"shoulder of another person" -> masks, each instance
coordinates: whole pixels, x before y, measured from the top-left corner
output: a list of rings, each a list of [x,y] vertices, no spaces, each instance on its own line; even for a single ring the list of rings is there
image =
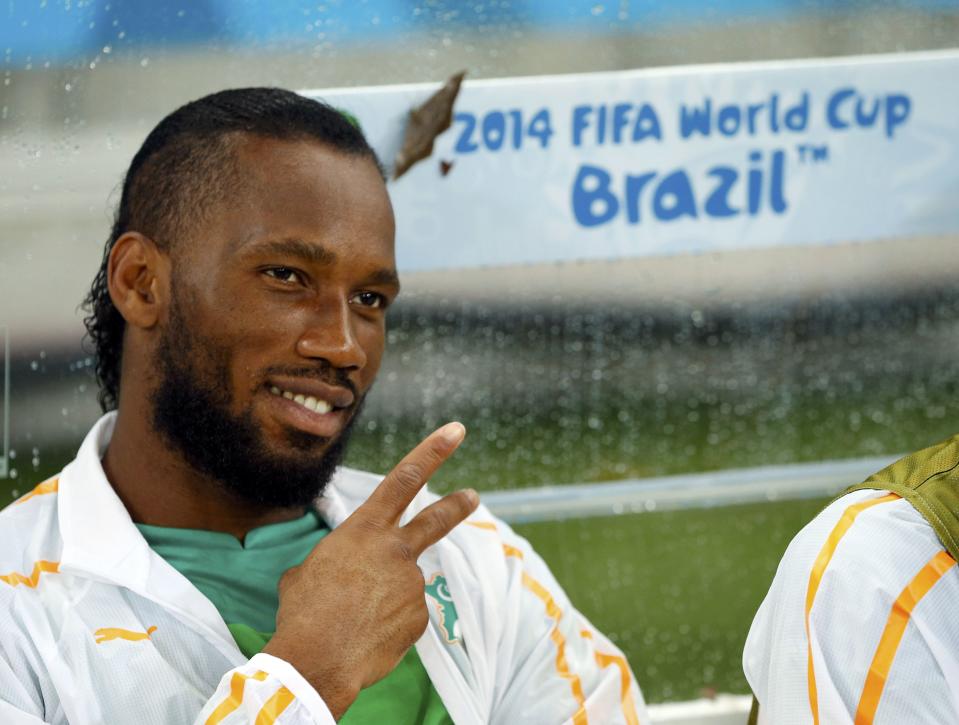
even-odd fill
[[[850,556],[873,556],[876,552],[873,544],[894,545],[905,550],[943,548],[934,531],[921,513],[905,500],[884,490],[860,489],[841,496],[829,504],[797,534],[790,548],[797,544],[818,554],[823,546],[829,545],[833,560]]]
[[[804,580],[819,577],[820,593],[830,591],[857,599],[874,592],[883,592],[895,599],[925,567],[936,558],[948,557],[935,532],[920,512],[906,501],[883,490],[857,490],[834,501],[800,532],[791,544],[782,564],[787,572]],[[957,576],[954,569],[949,579]]]

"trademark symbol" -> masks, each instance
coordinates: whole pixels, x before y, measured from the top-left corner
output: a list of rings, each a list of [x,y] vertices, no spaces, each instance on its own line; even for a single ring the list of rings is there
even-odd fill
[[[809,163],[814,164],[825,162],[829,160],[828,146],[825,145],[819,146],[808,144],[799,144],[797,147],[799,162],[805,164]]]

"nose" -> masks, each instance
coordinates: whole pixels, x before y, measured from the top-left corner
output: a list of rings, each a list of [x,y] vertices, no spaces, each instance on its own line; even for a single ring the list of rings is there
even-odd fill
[[[303,331],[296,343],[296,352],[301,356],[312,359],[322,359],[335,368],[350,370],[360,370],[366,365],[367,356],[357,337],[354,327],[355,322],[347,300],[329,302],[318,308],[312,316],[307,327]]]

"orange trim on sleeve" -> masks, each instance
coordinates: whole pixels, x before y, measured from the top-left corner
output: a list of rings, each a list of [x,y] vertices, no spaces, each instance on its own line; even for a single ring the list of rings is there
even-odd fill
[[[17,572],[13,572],[5,575],[0,575],[0,580],[14,587],[16,587],[21,584],[31,588],[36,588],[39,582],[41,573],[59,573],[59,562],[42,560],[35,563],[31,575],[28,577]]]
[[[628,664],[623,656],[595,651],[595,660],[602,669],[614,664],[619,670],[621,679],[621,706],[627,725],[639,725],[637,710],[632,694],[631,687],[632,679]],[[584,629],[579,634],[584,638],[593,640],[593,635],[590,630]]]
[[[585,708],[585,699],[580,678],[576,674],[571,672],[565,654],[566,641],[558,626],[562,612],[551,595],[540,583],[527,573],[523,572],[522,579],[524,586],[540,599],[544,604],[548,616],[556,622],[549,636],[557,647],[555,666],[559,676],[568,681],[574,698],[579,706],[573,717],[573,725],[588,725],[588,719]]]
[[[291,691],[282,685],[267,701],[260,710],[256,718],[254,725],[273,725],[278,718],[295,698]]]
[[[55,477],[39,484],[33,489],[15,502],[14,505],[22,504],[35,497],[55,493],[58,491],[59,478]]]
[[[867,674],[864,687],[858,704],[855,719],[855,725],[872,725],[891,666],[913,610],[918,603],[949,569],[956,565],[956,561],[945,551],[940,551],[926,564],[906,586],[893,604],[886,624]]]
[[[877,498],[871,499],[852,505],[845,509],[839,520],[830,533],[815,561],[809,579],[805,603],[805,628],[807,639],[807,678],[808,696],[814,725],[819,725],[818,696],[816,685],[810,633],[810,614],[822,577],[840,541],[848,531],[860,513],[873,506],[901,498],[893,493]]]
[[[481,521],[472,521],[468,520],[464,522],[464,523],[473,527],[486,530],[494,531],[498,530],[495,524],[491,522]]]
[[[627,725],[639,725],[636,707],[631,690],[631,677],[629,669],[624,656],[604,653],[597,651],[595,657],[597,664],[603,668],[614,665],[619,669],[621,681],[621,706]]]
[[[242,703],[246,680],[251,679],[263,681],[269,676],[263,671],[258,671],[252,675],[246,675],[236,671],[231,678],[230,685],[230,693],[211,714],[206,721],[204,725],[217,725],[240,707]]]
[[[562,613],[552,596],[537,580],[524,571],[522,575],[522,584],[543,602],[547,615],[556,622],[549,635],[557,648],[555,664],[558,675],[568,681],[574,698],[579,705],[573,717],[573,725],[588,725],[588,718],[585,707],[585,700],[581,679],[571,671],[565,654],[566,640],[558,626]],[[505,543],[501,546],[505,556],[524,560],[523,550]],[[494,523],[483,521],[465,521],[465,523],[474,527],[495,532],[499,530]],[[635,723],[635,719],[627,722]]]
[[[503,548],[504,554],[508,557],[513,557],[521,559],[525,559],[522,550],[507,544],[503,544]]]

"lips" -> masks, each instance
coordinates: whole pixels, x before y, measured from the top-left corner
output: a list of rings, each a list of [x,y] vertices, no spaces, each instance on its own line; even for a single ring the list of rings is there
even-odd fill
[[[333,409],[333,405],[326,400],[318,399],[312,395],[306,396],[302,394],[294,394],[292,391],[282,390],[275,386],[271,386],[270,391],[273,395],[280,396],[304,407],[313,412],[323,414],[330,413]]]
[[[354,394],[349,390],[342,387],[328,385],[319,381],[303,379],[297,380],[281,380],[277,379],[268,381],[266,387],[276,416],[288,425],[320,437],[332,438],[341,431],[349,416],[348,409],[354,403]]]
[[[345,386],[328,384],[321,381],[305,378],[295,378],[271,377],[267,382],[267,386],[271,393],[297,402],[301,404],[310,398],[324,402],[332,408],[345,408],[351,406],[355,399],[352,391]],[[303,400],[297,400],[301,395]]]

